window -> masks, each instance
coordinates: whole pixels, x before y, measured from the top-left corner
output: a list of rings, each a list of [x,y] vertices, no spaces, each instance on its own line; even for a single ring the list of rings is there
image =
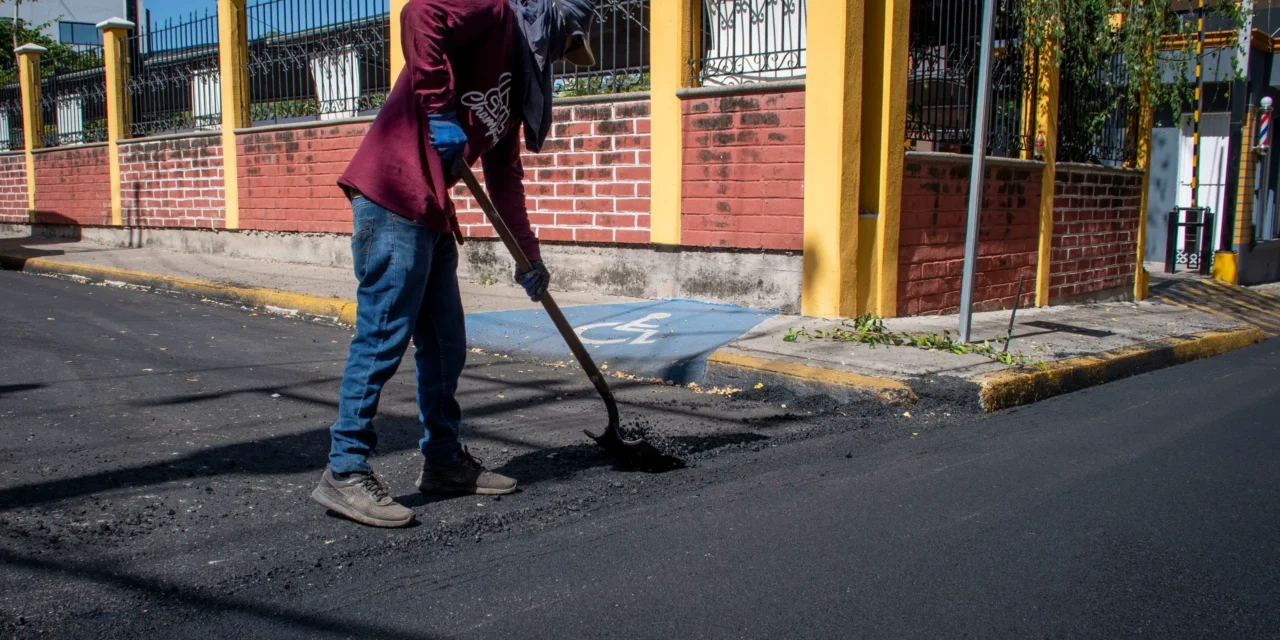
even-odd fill
[[[94,24],[60,21],[58,25],[59,31],[59,41],[66,44],[97,45],[102,45],[101,33]]]

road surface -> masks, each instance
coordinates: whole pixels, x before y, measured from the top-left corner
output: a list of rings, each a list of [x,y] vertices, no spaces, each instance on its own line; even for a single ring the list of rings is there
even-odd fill
[[[618,472],[572,434],[597,420],[597,410],[575,370],[475,353],[462,384],[471,439],[480,454],[524,480],[525,491],[499,500],[470,498],[428,502],[409,491],[416,470],[409,370],[390,388],[378,467],[419,517],[419,526],[395,532],[365,528],[328,516],[305,498],[322,466],[334,388],[349,331],[157,295],[0,272],[0,354],[5,364],[0,380],[0,635],[21,637],[718,638],[941,637],[1280,637],[1280,432],[1280,344],[1275,342],[986,417],[944,393],[926,396],[909,417],[873,404],[843,406],[748,391],[731,398],[664,386],[624,384],[620,395],[635,425],[669,435],[691,467],[657,476]]]

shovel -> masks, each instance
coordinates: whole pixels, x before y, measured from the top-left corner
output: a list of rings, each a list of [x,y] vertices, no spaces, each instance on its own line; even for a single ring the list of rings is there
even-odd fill
[[[663,453],[643,439],[628,440],[623,437],[620,428],[617,404],[604,377],[549,292],[545,292],[541,298],[541,303],[580,365],[586,373],[604,402],[608,415],[608,424],[603,432],[597,436],[588,430],[583,431],[624,467],[645,471],[662,471],[684,467],[684,462],[678,458]],[[521,273],[531,271],[533,267],[472,171],[464,162],[458,162],[457,170],[500,238],[511,254]]]

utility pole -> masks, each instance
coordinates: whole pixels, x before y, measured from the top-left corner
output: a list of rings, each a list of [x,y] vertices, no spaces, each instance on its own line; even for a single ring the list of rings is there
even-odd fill
[[[14,13],[13,21],[11,25],[11,32],[13,43],[13,49],[16,50],[19,45],[19,31],[20,27],[19,18],[19,10],[22,0],[15,0]],[[15,52],[15,60],[17,55]]]
[[[992,51],[994,44],[994,5],[997,0],[984,0],[979,62],[977,99],[973,138],[968,215],[961,292],[959,333],[962,342],[970,342],[979,232],[985,177],[985,158],[989,121],[989,99],[991,80]]]

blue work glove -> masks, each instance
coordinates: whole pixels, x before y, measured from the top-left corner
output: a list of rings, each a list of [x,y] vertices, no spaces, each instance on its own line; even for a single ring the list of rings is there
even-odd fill
[[[447,167],[454,159],[461,154],[467,142],[467,137],[460,125],[454,112],[432,114],[428,116],[431,135],[431,144]]]
[[[523,287],[532,301],[539,303],[547,291],[550,278],[550,273],[541,260],[534,260],[530,263],[533,269],[522,274],[517,270],[515,277],[516,281]]]

